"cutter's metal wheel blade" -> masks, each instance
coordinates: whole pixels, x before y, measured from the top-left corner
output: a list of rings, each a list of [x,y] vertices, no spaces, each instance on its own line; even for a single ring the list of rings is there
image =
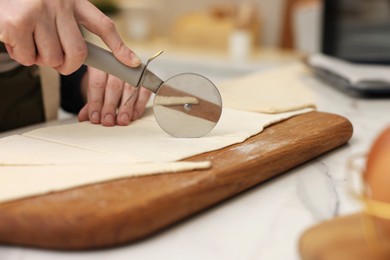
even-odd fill
[[[173,137],[190,138],[200,137],[212,130],[219,120],[222,112],[222,100],[219,91],[211,81],[200,75],[192,73],[184,73],[172,77],[163,83],[157,91],[154,100],[154,113],[156,120],[162,129]]]

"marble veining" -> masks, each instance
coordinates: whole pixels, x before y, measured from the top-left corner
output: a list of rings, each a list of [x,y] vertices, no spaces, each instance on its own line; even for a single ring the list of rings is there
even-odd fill
[[[339,197],[336,190],[332,176],[329,171],[329,167],[323,162],[320,161],[311,167],[309,167],[310,171],[304,171],[297,176],[296,186],[298,195],[302,202],[317,220],[324,220],[329,219],[338,215],[340,204]]]

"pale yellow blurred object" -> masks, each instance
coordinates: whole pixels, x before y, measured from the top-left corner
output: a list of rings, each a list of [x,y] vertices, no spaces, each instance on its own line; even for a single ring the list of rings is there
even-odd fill
[[[229,40],[232,33],[237,30],[242,30],[246,32],[250,35],[252,48],[258,46],[260,41],[260,21],[254,7],[250,7],[246,5],[228,6],[215,7],[208,10],[188,13],[177,18],[177,19],[174,23],[170,32],[170,39],[173,44],[181,46],[201,48],[222,49],[227,50],[229,47]]]
[[[302,260],[314,260],[318,259],[325,260],[385,260],[390,259],[390,240],[373,241],[369,241],[366,236],[365,220],[368,216],[363,213],[358,213],[356,214],[340,217],[327,221],[315,226],[304,232],[300,239],[299,246],[300,255]]]
[[[277,68],[259,72],[241,77],[236,79],[221,83],[218,87],[222,97],[224,107],[237,108],[250,111],[266,113],[279,113],[287,111],[291,111],[309,107],[315,108],[315,99],[309,88],[302,80],[306,76],[311,75],[309,69],[302,63],[297,62],[295,63],[278,67]]]
[[[336,218],[319,224],[305,231],[300,238],[299,249],[301,256],[303,260],[314,260],[318,259],[325,260],[363,260],[367,259],[374,260],[385,260],[390,259],[390,240],[389,233],[387,233],[385,227],[389,225],[390,215],[390,204],[372,199],[364,195],[365,191],[360,195],[361,191],[357,191],[351,189],[352,195],[361,200],[364,205],[363,211],[355,214]],[[353,162],[351,161],[349,167],[352,172],[356,174],[356,170]],[[367,185],[361,178],[359,186],[364,187]]]
[[[382,178],[386,178],[390,165],[383,162],[388,162],[389,156],[388,150],[390,138],[390,127],[377,138],[368,155],[362,154],[357,154],[351,157],[347,164],[349,172],[348,178],[350,191],[352,196],[362,202],[363,208],[361,213],[336,218],[319,224],[311,228],[304,232],[300,239],[299,246],[300,253],[303,260],[314,260],[318,259],[325,260],[363,260],[367,259],[374,260],[390,259],[390,234],[389,230],[390,218],[390,202],[379,200],[388,195],[388,190],[386,184],[384,190],[376,184],[379,182],[373,182],[373,175],[379,176],[381,183],[387,183]],[[377,197],[379,193],[381,197]]]

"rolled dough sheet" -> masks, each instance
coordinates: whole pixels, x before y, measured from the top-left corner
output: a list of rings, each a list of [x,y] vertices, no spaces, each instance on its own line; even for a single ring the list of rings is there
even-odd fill
[[[225,107],[265,113],[278,113],[297,110],[309,107],[315,108],[315,99],[309,88],[304,84],[303,80],[311,72],[303,64],[299,63],[292,64],[265,71],[259,72],[221,83],[219,88]]]
[[[92,151],[71,146],[41,140],[20,135],[13,135],[0,139],[0,166],[5,165],[52,165],[75,164],[89,164],[104,163],[108,164],[123,163],[137,163],[141,160],[119,155],[101,152]]]
[[[129,164],[117,164],[111,165],[107,164],[83,165],[63,165],[31,166],[4,166],[0,167],[0,203],[7,201],[18,199],[26,197],[44,194],[50,192],[68,189],[86,184],[95,183],[118,179],[127,177],[176,172],[187,171],[199,169],[205,169],[210,167],[210,162],[172,162],[170,163]]]
[[[39,129],[27,133],[23,136],[6,138],[0,142],[0,156],[8,153],[1,162],[12,166],[0,166],[0,203],[29,196],[33,196],[109,180],[127,177],[208,168],[210,162],[171,162],[205,152],[222,148],[235,143],[241,142],[258,133],[265,127],[293,116],[311,111],[313,109],[305,109],[298,111],[276,114],[264,114],[228,109],[224,109],[221,120],[213,131],[206,136],[201,138],[178,139],[170,137],[159,127],[150,111],[140,120],[136,121],[127,127],[105,127],[88,123],[80,123]],[[121,157],[133,163],[120,163]],[[85,156],[85,161],[81,160]]]
[[[277,114],[263,114],[232,109],[224,109],[220,120],[216,127],[206,136],[199,138],[174,138],[165,133],[158,125],[153,116],[150,109],[143,118],[134,122],[128,126],[105,127],[87,122],[65,125],[43,128],[31,131],[24,134],[24,136],[40,140],[47,141],[97,152],[116,155],[128,158],[134,162],[164,162],[175,161],[206,152],[223,148],[232,144],[242,142],[251,136],[261,132],[263,128],[269,125],[299,114],[305,113],[313,109],[307,109]]]

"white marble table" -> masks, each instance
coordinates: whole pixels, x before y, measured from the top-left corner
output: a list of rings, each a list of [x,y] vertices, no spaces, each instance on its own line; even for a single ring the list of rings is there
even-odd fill
[[[350,197],[346,188],[346,183],[349,178],[346,172],[346,161],[352,154],[367,151],[373,140],[384,127],[390,124],[390,99],[361,99],[348,96],[308,76],[305,81],[316,97],[319,111],[330,112],[347,117],[354,125],[354,135],[348,145],[322,156],[262,185],[256,187],[240,195],[140,242],[117,248],[88,252],[61,252],[4,246],[0,246],[0,260],[56,260],[79,259],[84,260],[119,259],[168,259],[172,260],[195,259],[253,260],[258,259],[299,259],[297,245],[300,234],[309,227],[333,216],[348,214],[359,210],[361,205]],[[215,80],[231,77],[229,70],[224,75],[222,66],[221,72]],[[205,71],[206,76],[214,76],[213,69]],[[251,70],[260,68],[255,66]]]

